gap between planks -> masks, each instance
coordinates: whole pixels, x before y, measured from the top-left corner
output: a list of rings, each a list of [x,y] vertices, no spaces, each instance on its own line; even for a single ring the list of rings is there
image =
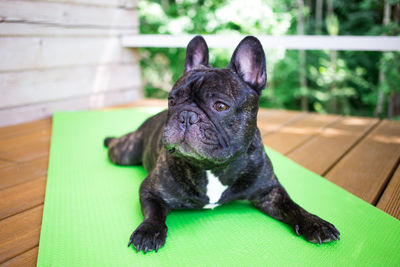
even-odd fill
[[[35,267],[37,263],[38,252],[39,248],[38,246],[33,247],[33,248],[23,252],[19,254],[5,262],[0,266],[5,267],[22,267],[20,266],[27,267]]]
[[[46,186],[46,175],[38,178],[30,180],[24,183],[19,184],[5,189],[0,190],[0,199],[3,199],[0,203],[0,220],[2,220],[44,203],[45,190]]]
[[[334,115],[325,115],[309,114],[282,126],[275,132],[271,134],[262,135],[263,143],[280,153],[285,155],[308,140],[313,136],[319,133],[323,128],[340,119],[340,116]]]
[[[323,172],[323,176],[327,175],[328,172],[341,160],[342,160],[343,157],[351,151],[360,143],[379,125],[381,121],[377,119],[371,119],[372,122],[370,126],[365,129],[365,130],[357,140],[351,145],[349,147],[331,166]]]
[[[381,192],[374,204],[376,206],[377,206],[383,195],[386,191],[387,190],[390,183],[393,178],[395,178],[396,171],[399,166],[400,162],[400,156],[399,156],[396,163],[394,165],[392,169],[388,175],[386,182],[383,184]]]
[[[341,161],[343,157],[347,155],[368,137],[370,133],[380,126],[381,122],[377,119],[348,117],[345,117],[340,120],[325,128],[318,134],[314,136],[293,151],[287,154],[287,156],[301,165],[323,176],[324,176]],[[377,188],[378,200],[371,203],[375,205],[378,203],[377,207],[381,209],[396,218],[400,220],[400,173],[399,169],[394,175],[395,167],[399,165],[400,156],[392,170],[388,172],[387,176],[382,176],[382,189]],[[355,124],[350,128],[349,124]],[[332,140],[328,139],[333,136]],[[379,200],[382,198],[382,202]]]
[[[257,124],[261,134],[263,142],[264,144],[264,137],[278,131],[285,126],[289,125],[296,122],[296,121],[301,120],[309,116],[309,114],[305,112],[297,112],[282,110],[274,110],[260,109],[258,116]]]
[[[9,260],[37,246],[38,246],[43,212],[43,206],[42,204],[33,208],[0,221],[0,264]]]
[[[377,208],[378,208],[396,218],[400,219],[400,165],[398,165],[397,169],[390,180],[390,181],[384,191],[379,200],[378,199]]]
[[[305,142],[287,154],[288,157],[301,165],[322,176],[323,176],[346,154],[351,150],[376,126],[379,121],[376,119],[371,119],[351,117],[343,117],[322,129],[319,133],[313,136]]]
[[[348,153],[327,173],[326,178],[362,199],[374,205],[376,204],[386,185],[389,181],[391,175],[397,166],[400,156],[400,138],[398,133],[400,133],[400,123],[393,121],[383,120],[362,140]]]

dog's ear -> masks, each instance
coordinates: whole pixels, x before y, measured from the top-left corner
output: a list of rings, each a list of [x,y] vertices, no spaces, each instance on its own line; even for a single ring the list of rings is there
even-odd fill
[[[241,41],[235,50],[228,66],[230,68],[234,71],[249,85],[260,95],[266,84],[266,66],[265,55],[261,44],[259,40],[255,37],[251,36],[247,36]]]
[[[193,38],[189,43],[186,50],[186,56],[184,73],[188,73],[187,72],[200,66],[200,65],[209,66],[209,52],[208,47],[203,37],[199,35]]]

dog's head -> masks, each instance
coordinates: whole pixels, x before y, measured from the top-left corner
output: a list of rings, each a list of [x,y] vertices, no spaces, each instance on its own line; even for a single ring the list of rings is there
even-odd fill
[[[184,74],[174,85],[169,95],[169,102],[168,117],[163,135],[163,142],[165,147],[171,154],[206,168],[211,168],[228,163],[247,151],[253,139],[256,129],[256,122],[259,98],[266,83],[265,55],[261,44],[256,37],[249,36],[243,39],[235,50],[227,68],[219,69],[210,67],[208,60],[208,47],[202,36],[197,36],[190,41],[187,48]]]

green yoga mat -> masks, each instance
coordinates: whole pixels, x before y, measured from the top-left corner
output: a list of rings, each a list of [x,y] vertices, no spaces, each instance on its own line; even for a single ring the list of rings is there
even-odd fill
[[[142,222],[138,192],[139,186],[146,174],[142,167],[123,167],[114,165],[107,159],[107,150],[102,145],[104,137],[121,135],[136,129],[146,118],[161,110],[156,108],[139,108],[111,111],[61,112],[54,115],[47,184],[38,260],[38,266],[244,266],[301,266],[308,265],[323,266],[400,266],[400,222],[317,175],[307,170],[274,151],[267,149],[278,177],[294,200],[309,211],[318,215],[334,224],[341,232],[341,241],[319,245],[310,243],[297,236],[291,228],[263,214],[246,202],[235,202],[210,210],[171,211],[167,220],[169,231],[165,246],[157,252],[139,253],[127,245],[131,232]]]

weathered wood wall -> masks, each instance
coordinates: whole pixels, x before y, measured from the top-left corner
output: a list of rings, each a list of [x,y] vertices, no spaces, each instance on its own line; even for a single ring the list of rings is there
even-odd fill
[[[49,116],[56,110],[73,110],[94,108],[128,102],[140,98],[141,94],[140,72],[137,53],[134,49],[122,48],[120,40],[122,34],[138,34],[138,17],[135,0],[0,0],[0,126],[8,125],[33,120]]]

